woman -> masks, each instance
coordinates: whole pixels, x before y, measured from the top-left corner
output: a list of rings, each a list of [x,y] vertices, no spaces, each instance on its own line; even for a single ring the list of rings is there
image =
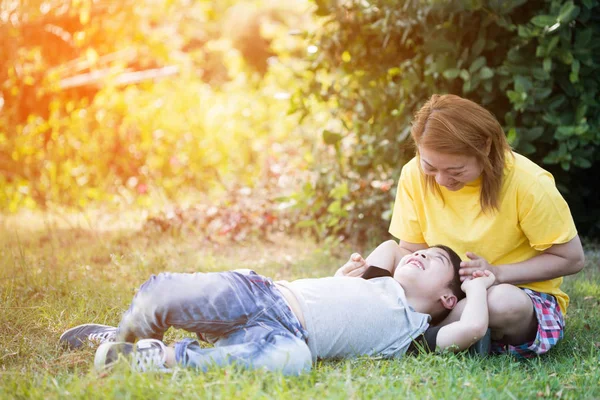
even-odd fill
[[[584,253],[568,205],[557,190],[552,175],[524,157],[511,151],[501,126],[491,113],[475,103],[454,95],[434,95],[416,114],[411,133],[417,147],[416,156],[402,168],[389,232],[399,239],[398,258],[437,243],[445,243],[467,257],[460,266],[463,280],[477,270],[490,270],[496,277],[496,282],[488,291],[489,319],[494,352],[507,352],[527,358],[545,353],[562,338],[569,297],[559,289],[564,276],[579,272],[584,267]],[[367,263],[358,255],[353,255],[352,259],[337,272],[342,275],[360,275]],[[464,306],[459,303],[444,323],[458,319]]]

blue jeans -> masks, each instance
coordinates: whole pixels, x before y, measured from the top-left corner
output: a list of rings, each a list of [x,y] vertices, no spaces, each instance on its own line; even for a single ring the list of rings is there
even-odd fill
[[[307,334],[271,280],[252,271],[229,271],[217,273],[162,273],[152,277],[141,286],[119,325],[117,340],[132,342],[137,338],[153,338],[162,340],[165,331],[172,326],[197,334],[199,338],[214,343],[214,348],[201,348],[197,340],[188,338],[174,344],[177,364],[206,370],[210,365],[224,365],[235,363],[251,368],[263,368],[280,371],[286,374],[296,374],[310,369],[312,364],[311,354],[306,342]]]

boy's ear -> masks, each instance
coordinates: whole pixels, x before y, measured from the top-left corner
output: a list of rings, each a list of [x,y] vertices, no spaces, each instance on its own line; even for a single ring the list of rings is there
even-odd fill
[[[456,305],[458,301],[457,297],[453,294],[445,294],[440,297],[440,301],[442,305],[445,309],[452,310]]]

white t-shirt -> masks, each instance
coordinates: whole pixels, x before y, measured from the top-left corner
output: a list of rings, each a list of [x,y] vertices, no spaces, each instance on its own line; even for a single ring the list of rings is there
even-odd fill
[[[412,341],[425,332],[429,325],[430,316],[417,312],[408,305],[402,286],[391,277],[381,277],[368,280],[349,277],[329,277],[314,279],[301,279],[290,282],[284,281],[276,282],[286,287],[296,296],[304,317],[308,336],[307,342],[314,360],[318,358],[340,358],[363,355],[376,355],[388,358],[400,357],[405,353]]]

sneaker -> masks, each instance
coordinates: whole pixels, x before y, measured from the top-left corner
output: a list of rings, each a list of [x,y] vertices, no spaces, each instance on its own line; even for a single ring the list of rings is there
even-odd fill
[[[120,355],[129,359],[132,367],[135,371],[142,372],[153,371],[170,372],[166,365],[166,347],[161,341],[154,339],[144,339],[139,341],[135,344],[123,342],[106,342],[100,345],[95,354],[94,365],[97,371],[103,371],[113,366],[118,360]]]
[[[469,347],[468,352],[469,354],[478,356],[482,357],[486,357],[490,353],[491,345],[491,331],[489,327],[485,334],[480,340],[476,342],[471,346]]]
[[[90,347],[94,347],[99,344],[107,342],[111,342],[115,340],[117,328],[115,327],[97,324],[83,324],[70,329],[64,332],[60,337],[59,341],[62,345],[72,349],[76,349],[86,344]]]

